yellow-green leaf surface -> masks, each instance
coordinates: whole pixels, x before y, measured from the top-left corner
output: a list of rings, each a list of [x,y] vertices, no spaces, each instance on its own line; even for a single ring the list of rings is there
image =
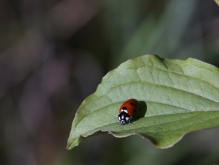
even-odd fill
[[[219,69],[209,64],[190,58],[186,60],[177,60],[163,59],[155,55],[145,55],[140,57],[126,61],[117,68],[111,71],[103,78],[96,91],[84,100],[78,110],[74,119],[68,141],[67,148],[70,149],[76,146],[85,138],[94,135],[109,133],[116,137],[126,137],[132,135],[139,135],[150,140],[154,145],[160,148],[166,148],[171,146],[181,139],[183,135],[189,132],[214,127],[219,125]],[[133,120],[131,124],[122,125],[118,123],[117,117],[118,115],[118,110],[123,102],[130,98],[134,98],[140,101],[141,107],[141,117]]]

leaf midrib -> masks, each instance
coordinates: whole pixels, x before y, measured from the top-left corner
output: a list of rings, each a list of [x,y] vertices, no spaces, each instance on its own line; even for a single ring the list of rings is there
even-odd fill
[[[196,114],[194,115],[182,118],[178,118],[174,120],[168,121],[169,122],[165,121],[160,123],[150,124],[152,125],[143,126],[132,128],[130,130],[130,127],[126,129],[122,130],[124,131],[127,131],[135,133],[133,131],[140,129],[150,128],[151,127],[160,125],[173,123],[177,121],[177,122],[179,121],[186,120],[190,118],[192,118],[199,115],[200,114]],[[215,115],[216,116],[214,116],[210,118],[205,119],[204,121],[199,121],[195,120],[193,121],[198,121],[194,123],[194,122],[188,125],[188,123],[186,126],[182,127],[178,128],[180,127],[173,129],[168,130],[170,131],[174,131],[178,129],[182,129],[184,128],[191,127],[193,125],[204,122],[217,118],[219,117]],[[106,125],[104,125],[100,126],[92,130],[88,131],[85,133],[83,134],[88,134],[89,137],[89,134],[93,134],[94,132],[101,131],[105,131],[105,130],[103,129],[98,129],[101,128],[108,126],[109,127],[111,125],[118,124],[114,122]],[[159,116],[164,116],[173,115],[175,114],[166,114],[164,115],[156,115],[156,117]],[[213,112],[219,112],[217,111],[209,111],[207,112],[204,113]],[[167,132],[164,130],[165,131],[160,130],[158,131],[161,132]],[[110,132],[114,132],[112,131],[106,130],[107,131]],[[150,118],[148,117],[143,117],[146,118]],[[184,114],[186,113],[182,113],[180,114]],[[201,112],[200,110],[199,112]],[[139,134],[141,134],[140,132]]]

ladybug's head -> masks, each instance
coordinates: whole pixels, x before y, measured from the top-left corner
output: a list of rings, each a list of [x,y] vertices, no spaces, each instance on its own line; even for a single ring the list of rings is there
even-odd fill
[[[122,112],[118,115],[118,119],[121,124],[124,125],[128,123],[130,123],[132,117],[127,113],[123,111],[124,112]]]

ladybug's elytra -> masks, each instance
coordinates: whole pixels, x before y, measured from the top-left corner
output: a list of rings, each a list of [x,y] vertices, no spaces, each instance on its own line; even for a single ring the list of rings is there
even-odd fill
[[[135,99],[130,99],[126,101],[125,101],[120,108],[119,111],[118,119],[121,124],[124,125],[131,122],[132,116],[133,116],[138,113],[140,109],[140,105],[138,101]]]

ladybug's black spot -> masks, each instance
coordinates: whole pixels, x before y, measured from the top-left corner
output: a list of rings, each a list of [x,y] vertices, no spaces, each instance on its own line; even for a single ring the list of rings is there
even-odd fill
[[[126,110],[127,110],[127,107],[124,107],[121,109]]]
[[[130,104],[133,106],[134,106],[134,103],[131,102]]]
[[[134,109],[134,112],[136,112],[136,109]]]

